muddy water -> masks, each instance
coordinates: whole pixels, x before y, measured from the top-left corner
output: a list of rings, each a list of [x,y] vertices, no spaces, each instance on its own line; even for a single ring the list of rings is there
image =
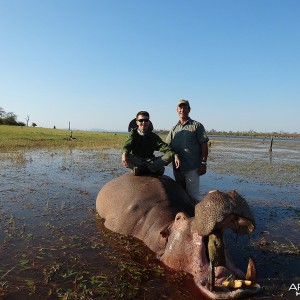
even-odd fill
[[[104,228],[102,220],[97,219],[95,211],[95,199],[101,187],[113,178],[128,171],[120,165],[120,154],[119,150],[95,151],[84,151],[76,150],[54,151],[41,150],[14,154],[1,152],[0,167],[0,298],[7,299],[95,299],[201,299],[194,287],[192,279],[187,275],[166,269],[156,260],[153,254],[138,241],[112,233]],[[235,189],[246,198],[253,210],[257,223],[256,229],[252,237],[236,237],[229,233],[225,237],[238,265],[245,269],[248,257],[253,257],[257,264],[259,281],[263,286],[263,292],[255,298],[273,299],[282,295],[291,300],[295,293],[287,292],[292,283],[298,284],[300,280],[299,247],[299,226],[300,198],[299,183],[300,141],[274,141],[272,155],[268,152],[269,142],[264,140],[222,139],[212,139],[209,157],[208,173],[201,178],[201,195],[212,189],[226,190]],[[165,174],[172,177],[172,170],[168,167]]]

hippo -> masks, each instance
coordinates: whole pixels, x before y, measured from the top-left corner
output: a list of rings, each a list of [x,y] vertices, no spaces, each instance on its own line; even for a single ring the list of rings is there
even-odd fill
[[[210,191],[200,202],[195,205],[183,188],[168,176],[135,176],[131,173],[126,173],[106,183],[100,191],[96,200],[96,210],[100,217],[105,219],[104,224],[108,229],[121,234],[133,236],[141,240],[155,253],[157,258],[165,265],[175,270],[185,271],[193,276],[196,285],[202,294],[211,299],[234,299],[254,295],[260,290],[260,286],[256,282],[256,269],[253,261],[250,257],[246,274],[236,267],[231,260],[223,238],[224,231],[228,228],[239,234],[249,234],[255,229],[255,222],[251,211],[245,199],[235,191],[223,192],[216,190]]]

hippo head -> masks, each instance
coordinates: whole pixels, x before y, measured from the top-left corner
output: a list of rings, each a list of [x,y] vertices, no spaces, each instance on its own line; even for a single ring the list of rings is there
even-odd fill
[[[255,282],[256,278],[256,270],[253,262],[250,258],[246,274],[246,276],[241,270],[237,269],[229,258],[223,239],[223,233],[227,228],[231,228],[235,232],[241,234],[246,234],[250,233],[254,230],[255,226],[254,218],[248,205],[244,198],[234,191],[230,191],[225,193],[216,190],[208,193],[195,208],[195,218],[190,218],[181,212],[176,215],[174,222],[161,232],[162,236],[166,239],[166,245],[165,250],[161,257],[162,262],[175,269],[182,270],[192,274],[197,285],[204,295],[212,299],[233,299],[243,297],[250,296],[256,293],[260,290],[260,286]]]

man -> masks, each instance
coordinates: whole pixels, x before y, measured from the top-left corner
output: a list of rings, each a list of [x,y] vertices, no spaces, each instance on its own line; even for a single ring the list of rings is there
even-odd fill
[[[136,116],[136,120],[137,128],[132,129],[124,144],[123,148],[122,161],[125,167],[131,168],[135,176],[151,174],[163,175],[164,171],[164,166],[168,165],[173,159],[174,153],[169,145],[162,141],[162,139],[156,134],[149,130],[149,126],[150,122],[149,117],[149,113],[145,111],[139,111]],[[154,151],[159,151],[165,154],[163,156],[155,157]],[[175,165],[179,165],[179,160],[175,157]]]
[[[189,101],[182,99],[177,104],[177,112],[179,116],[179,122],[172,128],[167,137],[166,141],[172,148],[175,153],[179,156],[180,162],[180,166],[175,166],[173,169],[175,179],[187,192],[197,203],[199,200],[200,176],[205,174],[206,172],[208,149],[207,143],[209,140],[202,124],[190,118],[189,115],[191,109],[190,106]]]

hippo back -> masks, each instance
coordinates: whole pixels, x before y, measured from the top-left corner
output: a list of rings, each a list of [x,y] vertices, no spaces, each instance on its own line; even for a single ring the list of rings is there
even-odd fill
[[[96,202],[96,208],[99,215],[106,220],[104,224],[108,229],[119,233],[131,235],[143,240],[154,252],[159,252],[159,248],[163,247],[160,235],[159,233],[169,225],[174,219],[176,214],[180,211],[192,216],[194,208],[189,197],[183,189],[172,178],[165,176],[134,176],[130,172],[108,182],[99,192]]]

